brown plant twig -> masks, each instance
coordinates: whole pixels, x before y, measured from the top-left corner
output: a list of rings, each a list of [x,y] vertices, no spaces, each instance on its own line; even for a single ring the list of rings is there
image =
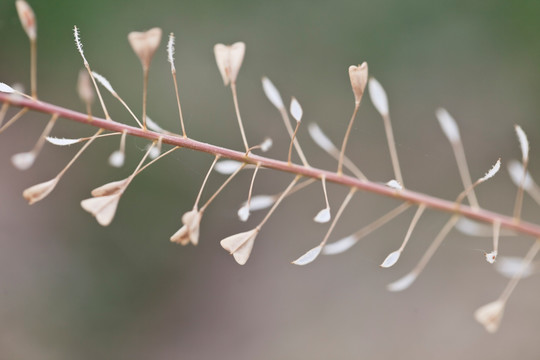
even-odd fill
[[[258,155],[245,153],[187,138],[180,135],[158,133],[130,126],[110,120],[95,117],[89,118],[87,114],[74,111],[66,108],[41,101],[35,101],[23,98],[15,98],[5,93],[0,93],[0,102],[27,109],[52,115],[56,113],[59,117],[115,132],[125,132],[129,135],[147,139],[153,141],[163,137],[163,143],[186,148],[227,158],[254,165],[258,163],[263,167],[321,180],[324,175],[326,181],[353,188],[374,193],[418,205],[423,204],[428,208],[459,215],[475,220],[492,224],[496,221],[500,222],[502,228],[510,229],[540,239],[540,225],[522,221],[518,223],[512,217],[482,209],[475,209],[465,205],[456,206],[455,202],[406,189],[398,190],[390,188],[383,184],[359,179],[339,174],[335,172],[294,164],[289,165],[286,161],[281,161]]]

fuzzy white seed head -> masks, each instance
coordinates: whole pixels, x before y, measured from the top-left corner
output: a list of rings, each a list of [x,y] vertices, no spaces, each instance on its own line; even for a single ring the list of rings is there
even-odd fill
[[[248,219],[250,215],[250,209],[248,204],[244,204],[238,211],[237,214],[239,218],[242,222],[246,222]]]
[[[322,250],[322,246],[320,245],[314,248],[313,248],[308,251],[303,255],[294,261],[292,263],[296,265],[306,265],[312,262],[318,257]]]
[[[250,203],[250,207],[251,211],[255,211],[262,210],[268,208],[274,204],[276,199],[274,196],[264,195],[258,195],[252,197]]]
[[[443,108],[439,108],[436,112],[436,116],[443,131],[446,136],[451,143],[456,143],[460,141],[460,136],[459,129],[456,122],[452,116]]]
[[[265,138],[263,142],[260,145],[261,151],[266,152],[271,148],[273,144],[273,140],[270,138]]]
[[[268,99],[277,109],[282,110],[285,108],[283,101],[279,92],[272,82],[266,77],[263,77],[262,80],[263,89],[265,94]]]
[[[384,268],[388,268],[392,266],[399,260],[401,253],[402,252],[398,250],[393,252],[388,255],[380,266]]]
[[[99,83],[108,90],[111,94],[116,95],[116,93],[109,81],[103,76],[94,71],[92,71],[93,76],[96,80]]]
[[[24,152],[22,153],[18,153],[12,156],[11,160],[13,164],[17,169],[22,170],[26,170],[30,168],[33,164],[35,160],[36,156],[34,152]]]
[[[529,148],[529,143],[527,137],[525,133],[519,125],[515,125],[515,130],[520,144],[522,155],[522,159],[523,163],[524,163],[528,162]]]
[[[74,37],[77,49],[79,52],[82,58],[85,65],[85,66],[89,64],[88,63],[84,55],[82,41],[81,43],[79,32],[79,28],[78,30],[77,26],[74,26],[74,31],[73,29],[74,35]]]
[[[311,137],[316,144],[320,147],[327,152],[331,152],[337,149],[336,148],[335,146],[331,141],[323,132],[319,126],[315,123],[312,123],[308,125],[308,131]]]
[[[350,235],[335,242],[325,245],[322,252],[323,255],[334,255],[342,253],[346,251],[356,244],[358,239],[355,235]]]
[[[301,122],[303,111],[301,106],[295,97],[292,97],[290,108],[291,115],[292,115],[294,119],[298,122]]]
[[[46,137],[46,140],[50,143],[57,146],[66,146],[74,144],[80,142],[81,140],[80,138],[78,139],[59,138],[53,137]]]
[[[314,221],[318,223],[328,223],[326,222],[330,221],[331,217],[330,209],[329,208],[325,208],[321,210],[320,210],[316,216],[314,217]]]
[[[16,90],[4,83],[0,82],[0,92],[9,93],[15,93],[16,91]]]
[[[122,152],[118,150],[112,153],[109,158],[109,164],[114,167],[119,168],[123,166],[125,161],[125,154]]]
[[[147,116],[146,119],[147,128],[155,132],[162,133],[166,133],[167,131],[160,127],[157,123],[152,120]]]
[[[489,179],[495,175],[500,169],[501,163],[501,159],[499,158],[498,160],[488,172],[483,177],[478,180],[479,182],[483,182]]]
[[[524,190],[532,190],[535,185],[533,180],[528,170],[525,175],[525,180],[523,180],[523,176],[524,172],[523,165],[517,161],[513,160],[508,163],[508,169],[511,179],[515,185],[519,187],[523,181],[523,185]]]
[[[215,171],[223,175],[230,175],[240,168],[243,165],[240,162],[232,160],[221,160],[223,161],[218,161],[215,166]]]
[[[417,277],[417,273],[409,273],[400,279],[392,283],[387,285],[387,290],[394,292],[397,292],[402,291],[406,289],[415,281]]]
[[[500,257],[495,265],[496,270],[502,275],[508,278],[513,278],[519,274],[522,278],[528,277],[534,274],[538,266],[532,263],[525,265],[522,257]],[[524,264],[526,268],[523,268]]]
[[[485,255],[486,261],[491,264],[493,264],[495,261],[497,257],[497,251],[493,251],[489,253],[486,253]]]
[[[174,49],[175,42],[175,38],[173,33],[171,32],[169,36],[167,47],[168,60],[171,65],[171,71],[175,72],[174,59],[174,55],[175,47]]]
[[[383,117],[389,115],[388,101],[387,96],[385,91],[379,82],[374,78],[369,79],[369,91],[371,100],[373,104],[377,110]]]
[[[385,184],[387,186],[393,189],[398,190],[403,190],[403,186],[398,182],[400,181],[395,180],[391,180]]]

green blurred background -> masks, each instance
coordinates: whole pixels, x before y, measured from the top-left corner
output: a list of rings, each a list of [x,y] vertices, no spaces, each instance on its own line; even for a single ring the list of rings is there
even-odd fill
[[[106,157],[118,147],[118,139],[101,140],[87,152],[47,199],[29,208],[20,194],[27,187],[53,177],[78,149],[46,146],[35,167],[23,173],[11,167],[10,155],[30,149],[45,124],[46,116],[32,113],[0,136],[0,359],[373,359],[538,358],[540,284],[535,277],[523,281],[510,301],[499,333],[490,336],[471,317],[476,308],[498,297],[506,283],[483,258],[482,251],[491,249],[490,239],[471,239],[453,231],[416,283],[404,293],[388,293],[384,287],[412,269],[448,216],[427,211],[397,266],[384,270],[377,265],[400,244],[413,213],[412,209],[341,256],[321,258],[307,267],[295,267],[289,263],[321,240],[327,228],[310,220],[325,203],[318,185],[290,197],[260,233],[249,262],[242,268],[218,244],[223,237],[252,228],[263,217],[255,213],[247,225],[237,220],[236,210],[247,195],[251,171],[242,174],[204,215],[199,247],[180,247],[167,240],[181,226],[180,215],[190,209],[212,157],[186,150],[178,151],[138,177],[123,196],[115,221],[107,228],[100,227],[79,205],[93,187],[127,176],[140,157],[146,142],[129,138],[127,165],[121,170],[109,168]],[[269,156],[284,159],[289,146],[280,118],[261,92],[260,77],[267,74],[286,98],[295,95],[304,108],[304,123],[317,122],[337,144],[341,141],[354,104],[346,68],[365,61],[389,95],[395,135],[407,187],[451,199],[462,189],[449,145],[441,132],[433,114],[438,106],[446,107],[459,121],[473,178],[479,177],[501,156],[504,162],[520,155],[512,124],[521,124],[532,143],[531,173],[538,177],[540,25],[540,2],[536,1],[286,1],[82,1],[51,0],[30,2],[38,17],[39,49],[38,89],[41,99],[83,111],[74,87],[82,63],[73,43],[72,26],[79,25],[85,53],[93,69],[107,77],[120,95],[139,113],[142,83],[140,65],[125,39],[128,32],[157,26],[177,36],[176,59],[181,97],[189,136],[212,143],[242,149],[229,89],[223,86],[211,50],[216,42],[246,41],[247,51],[238,82],[240,104],[249,141],[254,144],[271,135],[275,142]],[[381,120],[368,99],[364,99],[347,153],[371,179],[385,181],[393,177]],[[14,1],[0,0],[0,82],[29,84],[28,43],[17,18]],[[148,113],[166,129],[180,131],[164,42],[151,68]],[[330,240],[348,235],[397,204],[393,201],[365,193],[358,193]],[[477,191],[481,204],[490,209],[511,214],[515,192],[504,171]],[[255,193],[276,194],[287,184],[291,176],[264,170],[256,180]],[[336,164],[312,144],[304,126],[298,136],[312,165],[332,169]],[[531,244],[531,238],[503,238],[501,253],[522,256]],[[61,120],[53,131],[56,137],[88,136],[94,130]],[[114,119],[132,124],[132,120],[113,98],[105,96]],[[330,185],[329,191],[334,214],[346,191]],[[538,209],[527,198],[524,218],[537,222]],[[210,180],[206,197],[225,179],[216,174]]]

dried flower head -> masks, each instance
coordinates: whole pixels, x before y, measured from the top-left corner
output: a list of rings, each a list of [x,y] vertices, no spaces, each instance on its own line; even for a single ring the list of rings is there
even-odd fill
[[[214,47],[214,52],[218,68],[223,79],[224,85],[226,86],[230,83],[236,83],[237,76],[241,67],[245,52],[245,43],[241,42],[237,42],[231,45],[217,44]]]
[[[230,252],[238,264],[243,265],[247,262],[253,247],[255,239],[259,231],[259,227],[249,231],[236,234],[228,237],[220,241],[221,246],[226,250]]]
[[[80,98],[83,102],[88,104],[92,104],[94,100],[94,92],[92,84],[91,79],[88,73],[85,69],[81,69],[78,76],[77,87],[78,94]]]
[[[198,209],[194,208],[194,209],[185,213],[182,217],[182,221],[183,225],[176,233],[171,236],[170,241],[173,242],[178,243],[185,246],[191,242],[193,245],[197,245],[199,240],[199,231],[202,214]]]
[[[29,203],[31,205],[38,201],[42,200],[44,198],[54,189],[58,182],[59,178],[54,178],[54,179],[38,184],[24,190],[23,196]]]
[[[123,192],[129,183],[130,178],[126,178],[126,179],[111,182],[103,185],[91,191],[92,196],[95,197],[100,197],[105,196],[112,195],[119,192]]]
[[[27,35],[31,41],[35,41],[37,36],[37,25],[35,15],[32,9],[25,0],[16,0],[16,6],[19,17],[23,28],[27,34]]]
[[[160,43],[162,34],[162,30],[156,27],[149,30],[145,32],[130,32],[128,35],[128,39],[131,46],[134,51],[139,58],[141,62],[144,69],[148,69],[150,65],[152,59]]]
[[[493,333],[497,331],[504,312],[505,302],[499,299],[493,302],[487,304],[481,307],[475,311],[474,316],[477,321],[485,327],[486,331]]]
[[[349,67],[349,75],[351,84],[355,98],[355,103],[358,104],[360,103],[368,80],[368,66],[366,62],[364,62],[360,65],[356,66],[353,65]]]
[[[111,195],[102,196],[98,197],[94,197],[87,199],[81,201],[81,206],[95,217],[99,224],[103,226],[108,226],[112,221],[115,215],[120,198],[121,198],[122,192],[118,192]]]

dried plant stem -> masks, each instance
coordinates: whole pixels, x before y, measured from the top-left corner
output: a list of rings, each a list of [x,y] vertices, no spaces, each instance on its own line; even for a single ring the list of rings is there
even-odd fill
[[[282,201],[289,193],[300,179],[302,175],[297,175],[284,191],[281,194],[263,219],[260,223],[256,228],[259,232],[262,227],[265,224]]]
[[[527,171],[528,161],[523,162],[523,175],[522,180],[518,189],[515,201],[513,216],[518,223],[520,221],[523,198],[524,188],[525,179],[526,181]]]
[[[403,203],[391,210],[371,223],[358,230],[354,235],[357,240],[359,240],[364,237],[368,235],[372,232],[381,227],[409,208],[412,205],[409,203]]]
[[[498,247],[500,235],[500,223],[498,220],[494,222],[493,227],[493,251],[496,253],[498,253]]]
[[[85,61],[84,63],[85,67],[89,74],[97,94],[103,111],[106,119],[109,120],[111,119],[106,106],[103,99],[100,91],[92,72],[90,67],[88,63]]]
[[[480,208],[479,204],[476,197],[474,190],[472,187],[473,186],[466,159],[465,153],[461,141],[457,142],[453,142],[451,143],[458,167],[459,172],[465,189],[471,189],[467,194],[468,199],[471,207],[476,209]]]
[[[515,274],[508,284],[499,298],[502,302],[506,303],[511,294],[515,288],[517,284],[522,277],[524,271],[532,261],[540,249],[540,239],[536,239],[534,243],[527,253],[525,257],[522,261],[521,269]]]
[[[147,131],[146,122],[146,118],[147,98],[147,93],[148,81],[149,71],[148,67],[144,66],[143,67],[143,111],[142,117],[143,125],[143,129]]]
[[[24,107],[16,113],[13,117],[4,124],[4,126],[0,127],[0,134],[4,131],[21,117],[30,109]]]
[[[291,141],[289,148],[288,157],[288,163],[291,164],[292,149],[294,141],[295,141],[298,130],[300,126],[300,122],[297,122],[297,124],[294,131],[292,136]]]
[[[420,204],[411,222],[403,242],[398,251],[403,251],[409,240],[415,227],[423,213],[425,209],[426,208],[424,204]]]
[[[60,179],[64,174],[71,166],[80,156],[103,131],[103,129],[99,129],[81,148],[70,161],[58,174],[55,178]]]
[[[236,85],[236,81],[231,83],[231,88],[232,92],[234,105],[236,114],[240,129],[243,142],[245,147],[246,153],[250,152],[249,151],[249,148],[244,129],[241,117],[240,112],[238,101]]]
[[[7,102],[3,104],[1,109],[0,110],[0,129],[2,124],[8,109],[9,109],[9,102],[8,104]]]
[[[322,248],[326,243],[328,241],[329,237],[348,204],[357,190],[356,188],[350,188],[350,190],[342,203],[325,236],[319,246]]]
[[[21,107],[49,114],[57,113],[59,117],[68,119],[103,129],[115,132],[125,132],[129,135],[145,138],[152,141],[163,137],[163,143],[221,156],[248,164],[256,164],[260,162],[262,167],[283,171],[320,180],[325,175],[326,181],[382,195],[415,204],[423,204],[429,208],[467,217],[471,219],[492,224],[497,220],[501,222],[501,227],[521,233],[530,235],[535,238],[540,238],[540,225],[528,223],[523,221],[517,222],[511,217],[483,209],[478,209],[463,205],[456,206],[455,202],[442,199],[406,189],[398,191],[379,183],[359,179],[324,170],[285,162],[253,154],[247,155],[243,152],[236,151],[172,134],[164,134],[144,130],[109,120],[94,117],[90,119],[87,114],[70,110],[44,102],[12,97],[8,94],[0,93],[0,102],[9,103],[14,106]]]
[[[252,192],[254,184],[255,179],[261,164],[259,163],[257,163],[256,167],[252,176],[252,177],[248,194],[247,202],[248,209],[250,206],[251,199],[252,195]]]
[[[284,108],[280,108],[279,110],[282,118],[284,122],[286,128],[294,144],[294,146],[303,165],[307,167],[309,167],[310,166],[305,156],[297,139],[293,136],[294,132],[290,122],[290,119],[286,109]]]
[[[36,39],[31,39],[30,42],[31,64],[31,92],[32,98],[37,99],[37,44]]]
[[[202,195],[203,190],[212,171],[214,167],[220,156],[218,155],[216,155],[204,179],[196,199],[195,202],[194,208],[196,209],[198,206],[198,204]]]
[[[219,194],[233,179],[241,170],[245,167],[246,163],[244,163],[232,174],[231,174],[226,180],[216,191],[206,202],[200,209],[200,213],[203,213],[206,209],[211,203]]]
[[[356,102],[358,103],[355,103],[355,107],[351,118],[342,144],[340,155],[338,163],[338,168],[337,172],[338,176],[343,174],[342,169],[344,156],[347,143],[350,133],[351,132],[353,123],[360,106],[360,102]]]
[[[416,275],[420,274],[443,241],[460,217],[457,215],[453,215],[446,223],[428,248],[419,262],[416,266],[410,273]]]
[[[43,146],[46,140],[46,138],[51,131],[58,117],[58,114],[54,113],[52,116],[35,145],[31,152],[35,154],[38,154]]]
[[[136,174],[137,175],[139,174],[154,163],[156,162],[167,155],[180,148],[181,147],[176,146],[161,154],[156,158],[152,160],[139,169]]]
[[[403,186],[404,186],[403,178],[401,172],[397,153],[390,117],[387,113],[383,118],[384,126],[390,153],[393,169],[395,176],[396,180]]]
[[[184,125],[183,115],[179,96],[179,92],[177,82],[176,70],[172,69],[171,71],[172,73],[175,90],[176,97],[178,108],[181,125],[182,133],[184,138],[188,138],[187,137]]]

